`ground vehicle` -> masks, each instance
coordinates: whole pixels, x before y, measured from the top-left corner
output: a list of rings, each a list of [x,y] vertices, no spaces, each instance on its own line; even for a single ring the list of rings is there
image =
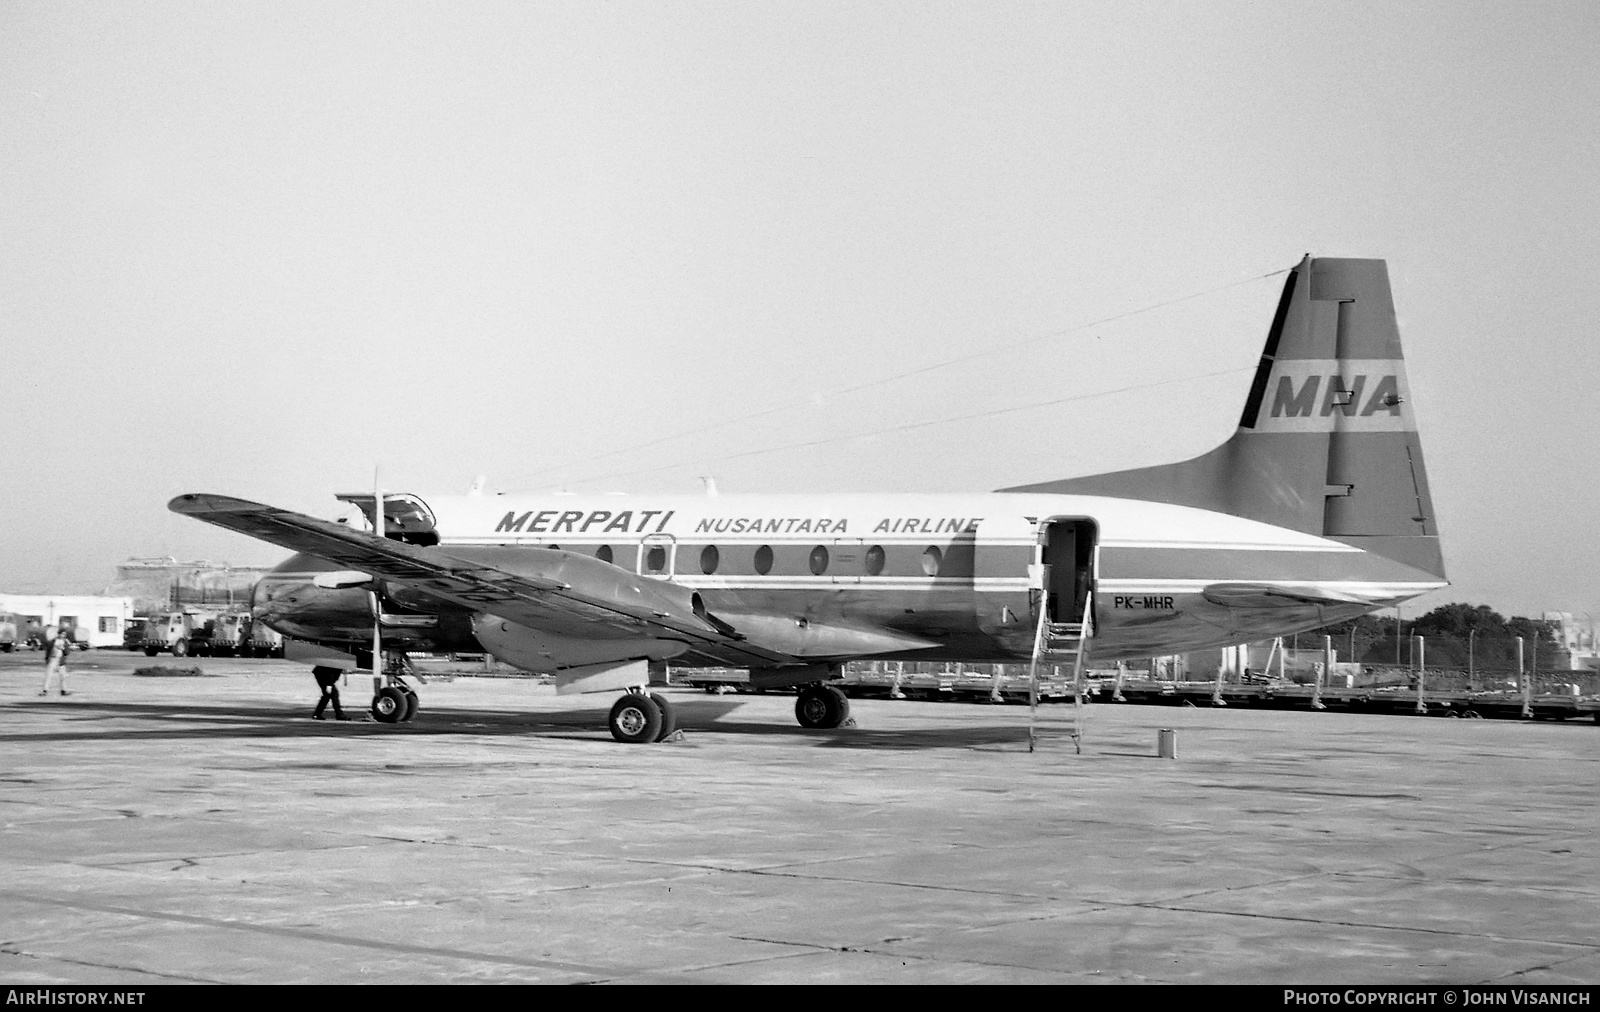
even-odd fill
[[[284,638],[282,634],[272,629],[263,622],[252,620],[247,643],[245,645],[245,655],[260,657],[282,657],[284,653]]]
[[[19,630],[17,617],[9,614],[0,614],[0,652],[10,652],[15,649],[19,638]]]
[[[135,618],[129,620],[124,627],[122,648],[128,650],[136,650],[142,647],[145,635],[145,619]]]
[[[172,612],[149,617],[145,622],[145,631],[142,646],[148,657],[167,650],[177,657],[208,651],[217,613],[190,609],[182,612]]]
[[[248,651],[252,622],[249,614],[244,612],[227,612],[217,616],[209,639],[208,650],[214,656],[246,655]]]

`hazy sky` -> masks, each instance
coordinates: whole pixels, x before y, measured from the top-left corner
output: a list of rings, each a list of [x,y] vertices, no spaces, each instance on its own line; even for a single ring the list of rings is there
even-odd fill
[[[1600,252],[1600,4],[936,3],[85,4],[0,0],[0,427],[9,458],[0,477],[0,590],[98,589],[130,554],[271,563],[278,551],[166,512],[172,494],[213,490],[334,516],[333,492],[369,488],[376,461],[390,489],[460,492],[484,472],[492,489],[692,490],[710,473],[724,491],[972,490],[1178,459],[1209,449],[1232,431],[1282,278],[1303,253],[1388,259],[1452,588],[1422,603],[1464,599],[1522,613],[1558,608],[1600,614],[1595,303]],[[960,365],[894,378],[970,354]]]

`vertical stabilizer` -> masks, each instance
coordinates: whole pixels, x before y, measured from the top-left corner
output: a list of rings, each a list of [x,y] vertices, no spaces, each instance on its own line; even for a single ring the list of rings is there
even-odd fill
[[[1432,505],[1407,381],[1386,264],[1383,260],[1308,258],[1289,273],[1236,434],[1220,447],[1189,461],[1010,488],[1003,491],[1087,494],[1160,501],[1209,509],[1332,538],[1382,555],[1442,578],[1444,571]]]

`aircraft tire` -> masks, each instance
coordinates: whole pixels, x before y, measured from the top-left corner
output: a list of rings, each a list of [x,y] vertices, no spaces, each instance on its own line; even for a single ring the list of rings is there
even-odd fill
[[[816,729],[838,728],[849,716],[849,701],[843,692],[836,687],[820,685],[808,685],[801,689],[795,708],[797,721],[804,727]]]
[[[419,708],[420,702],[418,695],[414,692],[409,691],[405,691],[404,694],[406,698],[406,707],[403,716],[400,718],[401,722],[409,722],[414,718]]]
[[[660,709],[662,717],[660,729],[655,740],[660,741],[671,735],[677,728],[677,717],[674,708],[666,697],[659,693],[650,693],[649,697]]]
[[[619,698],[612,708],[608,720],[609,731],[617,741],[625,743],[652,743],[659,737],[662,723],[662,713],[660,708],[650,696],[636,693],[629,693]]]
[[[406,695],[403,691],[393,686],[385,686],[376,693],[373,699],[371,711],[377,721],[387,723],[395,723],[403,719],[408,707]]]
[[[172,644],[171,651],[174,657],[183,657],[189,655],[189,641],[181,639]]]

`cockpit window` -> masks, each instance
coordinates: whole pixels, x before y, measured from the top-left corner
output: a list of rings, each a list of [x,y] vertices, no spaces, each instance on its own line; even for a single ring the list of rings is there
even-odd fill
[[[438,544],[440,539],[436,529],[436,520],[429,507],[418,497],[404,492],[384,495],[384,516],[383,533],[385,537],[416,545],[428,546]],[[371,525],[374,512],[374,495],[370,492],[338,494],[337,498],[360,508]]]

